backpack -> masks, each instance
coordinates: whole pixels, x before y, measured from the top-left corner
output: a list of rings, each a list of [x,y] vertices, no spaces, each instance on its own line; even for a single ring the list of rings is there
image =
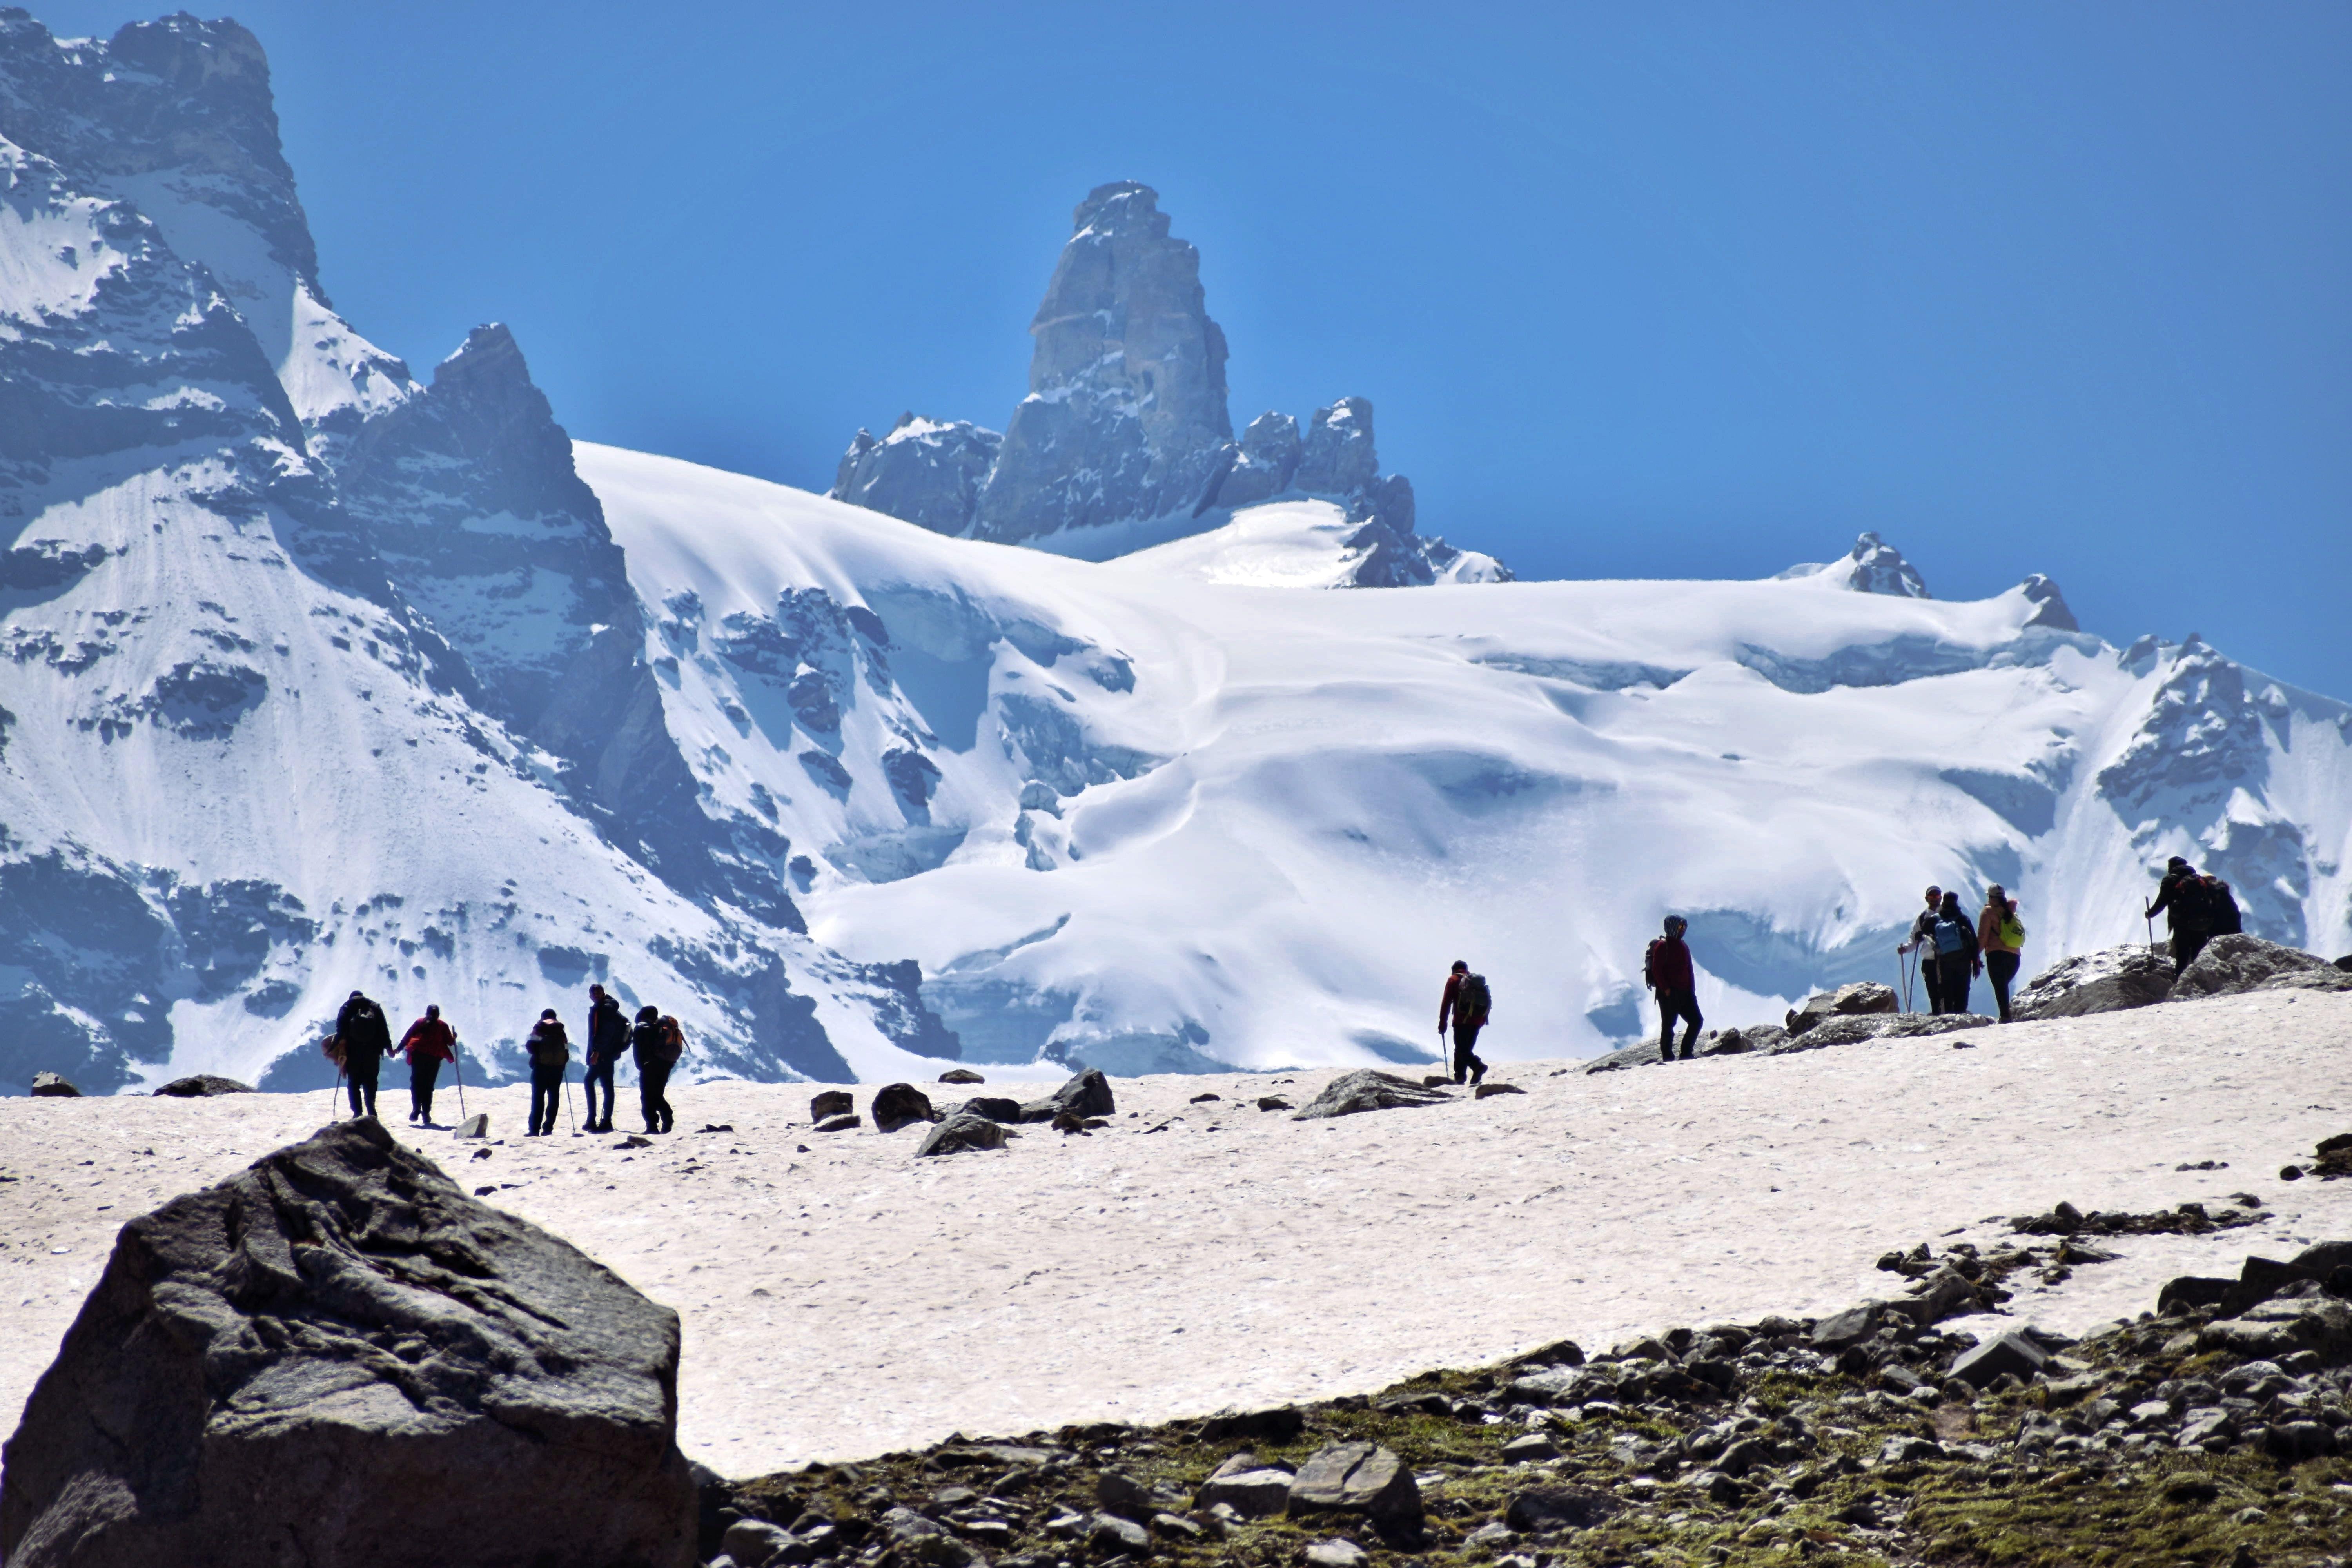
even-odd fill
[[[1964,920],[1950,916],[1938,916],[1932,928],[1937,953],[1940,957],[1957,956],[1965,952],[1967,942],[1967,928]]]
[[[346,1052],[341,1034],[330,1034],[321,1044],[321,1054],[340,1068],[346,1065]]]
[[[1998,932],[2000,942],[2013,949],[2021,948],[2026,933],[2025,929],[2011,907],[2011,910],[2001,917],[1998,926]]]
[[[1664,940],[1662,936],[1651,940],[1645,951],[1643,972],[1645,986],[1655,990],[1657,984],[1654,972],[1655,959]]]
[[[2200,886],[2209,929],[2212,934],[2235,934],[2242,931],[2242,918],[2230,885],[2224,880],[2210,874],[2201,874],[2194,879]]]
[[[681,1058],[685,1047],[681,1028],[675,1016],[664,1016],[659,1019],[659,1063],[665,1067],[674,1067]]]
[[[1466,1015],[1475,1021],[1483,1021],[1491,1012],[1491,993],[1485,976],[1474,973],[1465,975],[1456,999],[1455,1015],[1457,1019]]]
[[[530,1058],[534,1066],[544,1068],[566,1066],[570,1059],[568,1041],[562,1034],[534,1029],[528,1044]]]

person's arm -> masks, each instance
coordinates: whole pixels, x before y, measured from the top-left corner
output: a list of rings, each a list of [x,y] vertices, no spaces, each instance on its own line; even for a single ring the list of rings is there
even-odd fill
[[[2179,885],[2175,878],[2168,876],[2161,881],[2158,897],[2147,907],[2146,917],[2151,918],[2158,913],[2164,912],[2169,904]]]
[[[1443,991],[1437,1026],[1441,1033],[1445,1029],[1456,1001],[1460,982],[1459,975],[1450,975]]]

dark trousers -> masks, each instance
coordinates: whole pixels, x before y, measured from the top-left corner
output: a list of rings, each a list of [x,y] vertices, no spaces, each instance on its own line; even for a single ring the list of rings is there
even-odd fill
[[[2176,975],[2192,963],[2212,934],[2205,931],[2176,930],[2171,933],[2170,943],[2176,965]]]
[[[1703,1023],[1703,1017],[1693,991],[1661,989],[1657,994],[1661,1015],[1660,1047],[1663,1059],[1673,1059],[1674,1026],[1677,1019],[1686,1020],[1686,1024],[1681,1046],[1681,1056],[1688,1060]]]
[[[1938,1013],[1961,1014],[1969,1012],[1969,993],[1971,986],[1971,962],[1965,952],[1938,956],[1935,966],[1940,972]]]
[[[349,1058],[345,1064],[346,1084],[352,1117],[374,1117],[382,1058]]]
[[[1483,1025],[1473,1025],[1465,1028],[1458,1025],[1454,1029],[1453,1079],[1458,1084],[1468,1079],[1482,1079],[1487,1065],[1475,1053],[1475,1041]]]
[[[583,1071],[583,1083],[589,1130],[593,1131],[609,1126],[613,1113],[614,1092],[614,1064],[601,1063]],[[598,1113],[598,1087],[601,1083],[603,1093],[603,1110],[601,1118]]]
[[[1987,949],[1983,955],[1987,974],[1997,999],[2000,1018],[2004,1023],[2011,1021],[2011,985],[2020,968],[2020,955],[2015,952]]]
[[[666,1132],[671,1130],[673,1115],[664,1094],[671,1069],[669,1066],[647,1063],[639,1068],[641,1111],[648,1132]]]
[[[542,1067],[534,1065],[531,1069],[532,1100],[529,1131],[532,1134],[551,1133],[556,1123],[565,1071],[565,1067]]]
[[[436,1058],[420,1058],[411,1062],[410,1091],[412,1102],[412,1118],[430,1122],[433,1095],[441,1061]]]

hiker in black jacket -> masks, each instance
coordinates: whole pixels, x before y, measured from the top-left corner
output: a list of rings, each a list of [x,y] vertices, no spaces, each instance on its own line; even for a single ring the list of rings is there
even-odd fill
[[[611,1131],[614,1090],[614,1072],[621,1056],[629,1045],[630,1026],[618,1001],[609,995],[600,984],[590,986],[591,1004],[583,1069],[583,1084],[587,1105],[586,1131],[592,1133]],[[604,1111],[599,1117],[597,1089],[602,1085]]]
[[[1454,1082],[1481,1083],[1487,1066],[1475,1052],[1475,1039],[1492,1013],[1491,992],[1483,976],[1472,974],[1465,961],[1454,961],[1442,995],[1438,1028],[1443,1039],[1451,1023],[1454,1048],[1452,1070]]]
[[[1961,1015],[1969,1011],[1969,993],[1972,976],[1983,971],[1975,920],[1963,911],[1957,892],[1947,891],[1929,930],[1929,951],[1939,975],[1940,1012]]]
[[[350,1105],[353,1117],[375,1117],[379,1079],[383,1059],[393,1049],[388,1023],[379,1005],[355,989],[339,1012],[336,1031],[341,1042]]]
[[[641,1110],[648,1135],[671,1131],[674,1119],[665,1093],[668,1076],[677,1058],[677,1041],[671,1037],[676,1026],[662,1019],[657,1008],[649,1005],[640,1008],[627,1034],[628,1047],[639,1076]]]
[[[530,1065],[531,1089],[531,1105],[528,1136],[551,1135],[554,1130],[570,1055],[568,1034],[552,1008],[544,1009],[525,1044]]]
[[[2156,899],[2147,907],[2146,919],[2162,911],[2168,915],[2171,950],[2177,974],[2192,962],[2213,935],[2240,927],[2234,899],[2228,894],[2225,885],[2200,874],[2183,857],[2170,857]],[[2219,906],[2227,906],[2226,917]]]

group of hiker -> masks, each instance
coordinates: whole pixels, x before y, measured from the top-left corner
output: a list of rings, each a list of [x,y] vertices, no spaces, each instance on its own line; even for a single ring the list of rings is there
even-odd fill
[[[647,1134],[671,1131],[674,1117],[666,1097],[667,1083],[685,1047],[679,1022],[650,1005],[639,1007],[632,1023],[618,1001],[600,984],[591,985],[583,1074],[590,1132],[613,1132],[615,1069],[625,1054],[637,1071],[640,1108]],[[339,1066],[353,1116],[375,1117],[382,1061],[394,1051],[383,1007],[355,989],[340,1010],[325,1052]],[[524,1042],[532,1090],[527,1136],[550,1136],[565,1107],[572,1041],[554,1007],[544,1009]],[[436,1003],[410,1026],[396,1049],[410,1066],[410,1122],[432,1126],[434,1089],[443,1063],[457,1064],[457,1036]]]
[[[1931,1015],[1968,1014],[1974,977],[1989,977],[2001,1024],[2012,1023],[2011,993],[2026,933],[2017,901],[1994,883],[1973,916],[1963,908],[1958,892],[1931,885],[1925,889],[1925,906],[1896,949],[1899,961],[1913,961]],[[2157,896],[2143,911],[2149,921],[2159,912],[2168,916],[2175,973],[2187,967],[2212,936],[2241,931],[2242,917],[2227,881],[2196,871],[2185,857],[2170,857]],[[1676,1060],[1675,1025],[1684,1024],[1679,1058],[1690,1060],[1704,1020],[1696,997],[1696,968],[1686,940],[1688,921],[1681,915],[1668,915],[1644,953],[1643,979],[1660,1011],[1660,1059]],[[1492,992],[1486,979],[1456,960],[1444,985],[1438,1021],[1441,1038],[1453,1029],[1453,1080],[1479,1082],[1487,1065],[1474,1053],[1476,1037],[1492,1015]],[[1909,1011],[1908,978],[1914,971],[1904,963],[1905,1008]]]

